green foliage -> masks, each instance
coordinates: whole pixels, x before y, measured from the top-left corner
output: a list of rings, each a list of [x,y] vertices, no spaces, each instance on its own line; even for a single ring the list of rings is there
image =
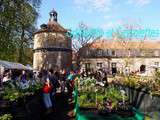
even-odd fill
[[[96,80],[94,79],[88,78],[84,78],[86,79],[78,79],[80,80],[79,83],[79,87],[81,90],[81,92],[90,91],[94,91],[95,90],[95,86]]]
[[[155,77],[157,84],[159,84],[160,86],[160,70],[158,70],[159,71],[156,71],[155,76],[156,78]]]
[[[136,78],[132,77],[125,77],[124,79],[125,79],[124,81],[124,85],[131,87],[138,87],[138,84]]]
[[[122,101],[123,99],[123,97],[120,91],[120,90],[115,87],[108,87],[105,92],[105,97],[111,100],[113,104],[112,105],[113,108],[116,108],[117,106],[118,101]],[[129,98],[126,96],[124,96],[125,100],[126,100]]]
[[[123,78],[119,84],[134,88],[135,89],[144,89],[152,95],[156,95],[156,96],[158,95],[159,97],[160,93],[160,71],[158,71],[155,73],[155,77],[151,77],[147,76],[148,77],[142,76],[144,77],[135,76],[131,76]]]
[[[35,23],[37,19],[38,16],[37,9],[39,7],[40,3],[41,0],[15,0],[17,1],[9,0],[2,0],[0,3],[0,28],[0,59],[24,63],[28,63],[28,61],[32,60],[27,58],[31,56],[27,54],[26,53],[26,49],[31,47],[32,45],[32,35],[35,30]]]
[[[19,90],[15,88],[10,88],[6,87],[4,91],[3,98],[3,99],[12,101],[16,101],[18,98],[23,97],[23,93],[19,92]]]
[[[11,114],[5,114],[1,116],[0,115],[0,120],[11,120],[13,118]]]
[[[79,99],[78,97],[79,105],[82,107],[95,107],[99,106],[97,107],[103,106],[103,99],[105,98],[109,98],[113,103],[113,107],[116,107],[118,101],[123,99],[123,98],[118,88],[117,88],[113,86],[108,87],[106,88],[99,86],[95,86],[96,81],[95,80],[95,79],[86,78],[83,80],[81,79],[80,83],[80,87],[83,87],[81,88],[83,89],[79,90],[80,94]],[[127,99],[127,97],[124,98]]]
[[[95,100],[96,100],[96,96],[94,92],[91,91],[85,92],[79,95],[81,96],[78,98],[78,102],[81,107],[96,107]]]
[[[80,81],[80,85],[82,86],[86,85],[84,86],[90,86],[95,84],[96,82],[96,80],[94,79],[92,79],[88,77],[89,78],[81,79]]]
[[[21,89],[17,86],[12,85],[12,88],[11,85],[13,83],[9,83],[6,87],[5,85],[4,92],[2,95],[2,98],[6,100],[12,101],[16,101],[20,98],[22,98],[28,95],[32,95],[37,91],[38,91],[42,88],[42,84],[40,83],[35,84],[37,85],[31,86],[27,89],[21,90],[23,89]]]
[[[84,92],[84,91],[82,92],[81,90],[78,100],[78,104],[79,102],[80,107],[97,107],[98,105],[98,108],[102,108],[103,106],[103,99],[106,98],[110,99],[112,102],[112,107],[114,108],[118,107],[117,106],[118,101],[122,101],[123,99],[123,97],[121,93],[118,88],[116,88],[112,86],[109,86],[111,87],[100,89],[99,88],[96,92],[92,90],[88,91],[90,90]],[[124,96],[124,99],[126,100],[129,98],[126,96]]]
[[[120,92],[119,89],[118,89],[114,87],[108,87],[105,92],[105,97],[109,98],[113,100],[122,100],[122,97]]]

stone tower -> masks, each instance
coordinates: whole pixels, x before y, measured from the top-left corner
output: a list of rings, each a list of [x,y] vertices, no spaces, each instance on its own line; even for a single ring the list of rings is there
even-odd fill
[[[34,70],[38,70],[45,69],[47,70],[52,68],[53,69],[60,69],[62,68],[69,69],[71,65],[72,61],[72,59],[71,38],[66,35],[68,32],[68,30],[62,27],[57,21],[57,13],[54,9],[50,12],[50,16],[49,21],[47,24],[43,24],[41,25],[41,29],[34,33],[34,55],[33,66]]]

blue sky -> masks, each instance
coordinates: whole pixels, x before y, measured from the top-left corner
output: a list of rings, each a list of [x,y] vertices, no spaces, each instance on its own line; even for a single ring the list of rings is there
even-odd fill
[[[69,29],[73,29],[77,28],[78,24],[78,23],[83,22],[89,26],[92,27],[97,27],[105,29],[109,29],[119,25],[123,23],[137,23],[143,26],[147,27],[156,28],[160,28],[160,0],[42,0],[42,2],[41,6],[39,10],[40,15],[37,24],[38,28],[42,23],[47,23],[49,18],[49,14],[48,13],[54,8],[58,13],[58,22],[64,27]]]

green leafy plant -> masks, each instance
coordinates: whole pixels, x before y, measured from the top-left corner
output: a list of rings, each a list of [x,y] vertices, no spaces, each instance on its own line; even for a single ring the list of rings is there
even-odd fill
[[[12,101],[16,101],[20,98],[23,98],[25,96],[32,95],[37,91],[38,91],[42,88],[42,84],[40,83],[38,83],[33,86],[31,86],[27,89],[21,89],[17,86],[11,87],[10,84],[7,84],[4,88],[4,93],[2,94],[2,98],[6,100]]]
[[[19,92],[20,91],[16,88],[12,88],[6,87],[4,90],[3,99],[12,101],[16,101],[19,97],[23,97],[23,93]]]
[[[14,117],[10,114],[5,114],[1,116],[0,115],[0,120],[10,120]]]
[[[114,108],[118,107],[117,106],[118,101],[122,101],[123,99],[123,97],[120,91],[118,91],[120,90],[115,87],[108,87],[105,92],[105,97],[111,100],[112,102],[112,107]],[[124,96],[124,99],[126,100],[129,98],[126,96]]]
[[[90,91],[85,92],[81,93],[78,99],[78,100],[80,107],[96,107],[95,102],[96,97],[94,92]]]

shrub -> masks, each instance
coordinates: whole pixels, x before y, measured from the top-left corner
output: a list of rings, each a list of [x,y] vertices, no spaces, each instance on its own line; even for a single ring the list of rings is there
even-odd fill
[[[0,115],[0,120],[11,120],[13,118],[11,114],[5,114],[1,116]]]

